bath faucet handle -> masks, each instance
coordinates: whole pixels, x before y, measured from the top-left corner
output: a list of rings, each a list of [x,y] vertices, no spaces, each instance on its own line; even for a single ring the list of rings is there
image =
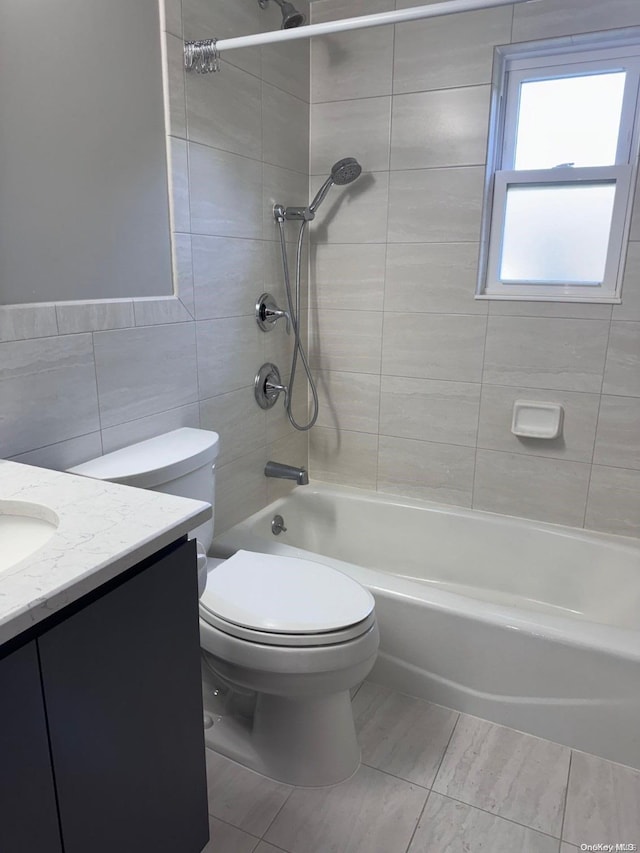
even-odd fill
[[[285,318],[286,327],[286,331],[287,335],[291,335],[291,322],[290,315],[288,311],[283,309],[278,309],[274,310],[267,310],[266,315],[267,321],[271,316],[276,320],[280,318]]]
[[[285,399],[285,406],[288,399],[288,385],[274,381],[268,378],[265,384],[265,392],[267,396],[276,396],[280,393],[284,393]]]
[[[285,318],[286,322],[286,332],[289,336],[291,332],[291,319],[288,311],[279,308],[273,296],[269,293],[265,291],[258,299],[256,303],[256,321],[261,329],[266,332],[271,331],[278,319]]]

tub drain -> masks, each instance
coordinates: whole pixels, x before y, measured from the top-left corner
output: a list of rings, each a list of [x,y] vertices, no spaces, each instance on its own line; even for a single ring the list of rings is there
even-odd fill
[[[284,525],[284,518],[278,514],[274,516],[271,522],[271,527],[272,533],[276,536],[283,532],[287,532],[287,528]]]

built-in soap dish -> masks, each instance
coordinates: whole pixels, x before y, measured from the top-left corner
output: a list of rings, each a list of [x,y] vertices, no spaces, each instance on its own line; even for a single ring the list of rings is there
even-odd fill
[[[511,430],[514,435],[525,438],[546,439],[554,439],[560,436],[562,432],[564,413],[563,407],[559,404],[536,401],[516,400],[514,403]]]

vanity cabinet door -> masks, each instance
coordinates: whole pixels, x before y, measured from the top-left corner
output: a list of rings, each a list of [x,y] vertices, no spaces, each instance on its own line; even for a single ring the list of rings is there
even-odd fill
[[[61,853],[60,836],[36,644],[35,640],[0,660],[0,850],[5,853]]]
[[[200,853],[208,839],[206,780],[201,683],[195,543],[185,542],[39,637],[43,684],[58,797],[64,853]]]

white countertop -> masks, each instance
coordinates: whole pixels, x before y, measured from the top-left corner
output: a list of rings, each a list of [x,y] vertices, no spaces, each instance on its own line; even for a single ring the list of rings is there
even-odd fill
[[[207,503],[82,477],[8,461],[0,460],[0,499],[25,501],[45,505],[58,516],[59,525],[52,537],[38,550],[23,560],[0,573],[0,644],[14,637],[168,545],[211,517],[212,509]]]

